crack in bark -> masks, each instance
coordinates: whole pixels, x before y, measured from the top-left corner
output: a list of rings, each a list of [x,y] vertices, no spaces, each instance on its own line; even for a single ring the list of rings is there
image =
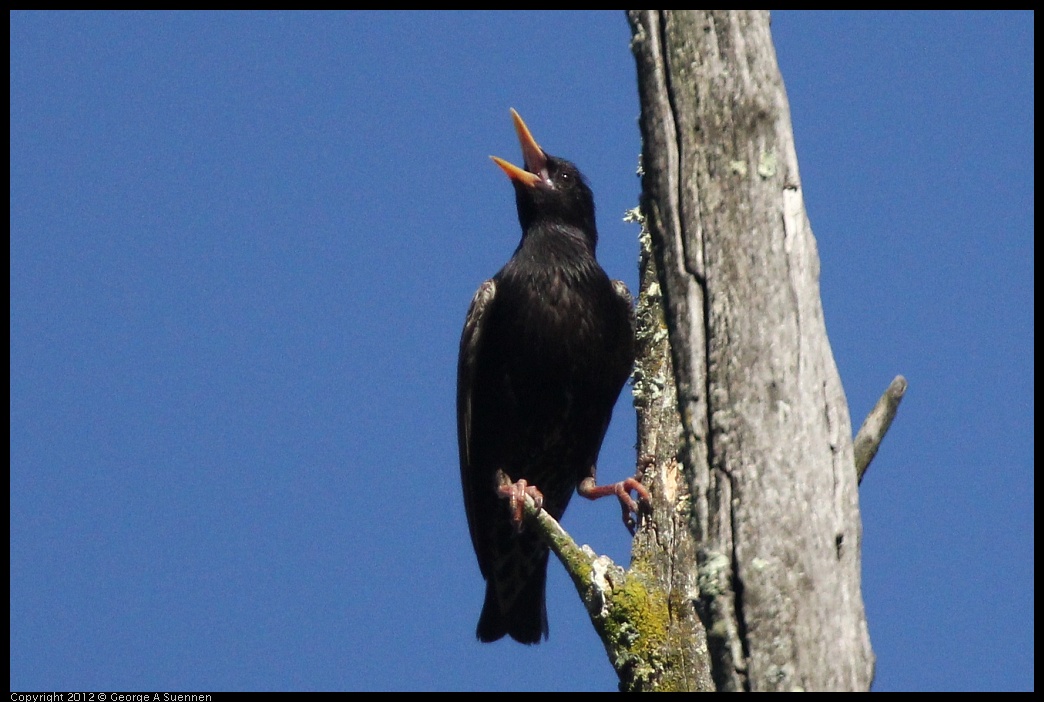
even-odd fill
[[[673,139],[666,139],[667,177],[675,180],[665,189],[670,198],[667,221],[660,223],[668,225],[680,256],[681,269],[691,277],[700,293],[702,308],[704,411],[701,418],[694,417],[679,403],[679,409],[689,437],[696,436],[692,422],[702,420],[705,440],[707,469],[718,473],[719,479],[727,481],[729,494],[718,507],[729,511],[729,535],[718,533],[719,539],[727,541],[730,557],[729,573],[725,577],[725,589],[708,596],[719,601],[704,608],[706,618],[704,626],[723,635],[722,645],[712,657],[712,664],[717,671],[714,676],[728,688],[750,690],[749,678],[745,673],[750,654],[746,623],[743,616],[742,583],[735,537],[737,515],[730,504],[735,490],[734,479],[715,451],[715,436],[720,430],[713,422],[714,405],[712,401],[712,307],[707,275],[699,266],[707,264],[706,230],[702,223],[702,209],[698,198],[690,198],[696,210],[697,232],[691,243],[681,203],[686,201],[686,182],[683,164],[684,137],[680,130],[679,107],[671,79],[667,12],[651,12],[649,17],[656,25],[660,63],[666,69],[659,73],[668,105],[663,116],[665,130]],[[689,245],[696,242],[699,251],[690,251]],[[690,399],[679,393],[679,398],[687,405]],[[687,453],[693,457],[695,452],[690,446]],[[741,653],[741,660],[736,660],[736,653]],[[710,534],[702,529],[706,538]],[[711,489],[709,484],[702,489]]]

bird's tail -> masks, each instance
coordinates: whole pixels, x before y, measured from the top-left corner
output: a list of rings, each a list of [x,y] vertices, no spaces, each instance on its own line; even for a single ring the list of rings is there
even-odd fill
[[[549,553],[544,546],[542,555],[529,568],[520,588],[514,583],[499,583],[495,576],[488,579],[483,607],[476,632],[477,638],[483,642],[493,642],[507,635],[521,643],[535,644],[548,637],[548,627],[545,597],[546,574]]]

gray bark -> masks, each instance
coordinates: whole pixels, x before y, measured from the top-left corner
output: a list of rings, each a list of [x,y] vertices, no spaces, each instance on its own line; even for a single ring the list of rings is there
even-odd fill
[[[650,235],[655,275],[643,280],[647,339],[636,377],[636,401],[640,414],[640,453],[654,458],[644,481],[653,488],[654,510],[635,542],[635,563],[664,587],[670,616],[669,665],[686,667],[684,678],[670,676],[670,688],[738,690],[868,690],[874,664],[860,589],[860,515],[848,407],[826,335],[818,284],[819,260],[804,206],[786,97],[765,12],[631,11],[629,15],[639,79],[644,168],[642,210]],[[651,343],[665,327],[669,345]],[[662,322],[656,321],[662,296]]]

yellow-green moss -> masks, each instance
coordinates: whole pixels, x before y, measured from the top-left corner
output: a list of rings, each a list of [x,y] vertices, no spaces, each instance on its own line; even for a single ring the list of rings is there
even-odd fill
[[[611,602],[603,622],[605,635],[617,658],[613,663],[618,670],[630,668],[628,678],[632,681],[633,689],[647,689],[654,686],[658,687],[664,672],[663,654],[666,649],[669,615],[666,595],[657,586],[646,584],[655,582],[641,573],[636,562],[622,581],[614,584]]]

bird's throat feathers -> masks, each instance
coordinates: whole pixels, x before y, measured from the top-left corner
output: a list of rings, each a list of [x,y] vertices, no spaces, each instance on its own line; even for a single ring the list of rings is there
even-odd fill
[[[531,188],[515,184],[517,212],[524,238],[535,235],[562,236],[582,236],[590,241],[592,250],[595,248],[598,238],[595,217],[595,208],[589,189],[576,187],[564,192],[553,185],[548,187],[538,186]],[[577,182],[581,180],[583,176],[576,175]]]
[[[574,266],[582,262],[595,261],[598,237],[594,225],[587,229],[559,224],[538,224],[525,230],[514,257],[524,256],[528,263],[548,266],[563,265]]]

